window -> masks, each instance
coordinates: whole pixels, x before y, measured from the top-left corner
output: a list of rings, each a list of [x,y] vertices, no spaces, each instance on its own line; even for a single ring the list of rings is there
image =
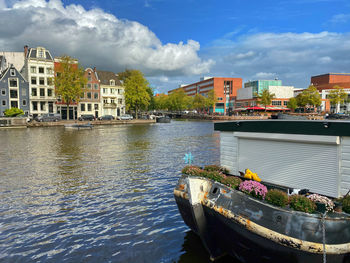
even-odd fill
[[[17,79],[9,79],[10,88],[11,87],[17,87]]]
[[[122,104],[123,100],[122,99],[118,99],[118,104]]]
[[[38,71],[40,74],[44,74],[44,67],[40,67],[39,66]]]
[[[85,104],[81,104],[81,111],[85,111]]]
[[[10,69],[10,76],[16,76],[16,74],[15,69]]]
[[[45,111],[45,104],[47,103],[43,102],[40,102],[40,107],[41,111]]]
[[[98,99],[98,93],[94,93],[94,99]]]
[[[94,89],[98,89],[98,84],[94,84]]]
[[[22,103],[23,106],[26,106],[27,105],[26,100],[23,100]]]
[[[114,94],[115,89],[113,88],[111,88],[110,91],[111,94]]]
[[[286,106],[288,105],[288,101],[283,101],[283,105]]]
[[[11,104],[11,108],[18,108],[18,102],[16,101],[11,101],[10,106]]]
[[[44,49],[43,48],[39,48],[37,51],[37,57],[42,58],[44,58]]]
[[[46,68],[47,74],[48,74],[52,75],[53,73],[53,69],[51,67],[47,67],[49,68]]]
[[[272,105],[277,106],[281,106],[281,101],[272,101]]]
[[[59,77],[61,76],[61,73],[60,72],[56,72],[56,76]]]
[[[36,85],[37,83],[37,78],[35,77],[31,77],[31,83],[32,85]]]
[[[6,106],[6,100],[2,100],[2,106]]]
[[[92,79],[89,75],[88,77],[88,81],[92,81]]]
[[[39,85],[45,85],[45,79],[43,78],[39,78]]]
[[[88,90],[89,89],[93,88],[92,87],[90,83],[88,84],[87,85]]]
[[[44,97],[45,95],[45,89],[44,88],[40,88],[40,97]]]
[[[37,96],[37,89],[36,88],[32,88],[32,96]]]
[[[47,95],[48,97],[52,97],[53,91],[52,93],[52,89],[48,89],[47,91]]]
[[[90,99],[91,99],[91,92],[88,92],[87,94],[87,98]]]
[[[17,90],[10,90],[10,98],[18,98],[18,94]]]
[[[94,104],[94,109],[97,110],[98,110],[98,104]]]
[[[91,104],[87,104],[88,108],[87,106],[88,111],[91,111],[92,109],[92,105]]]
[[[118,94],[122,94],[122,89],[118,89]]]
[[[37,111],[38,109],[38,105],[37,104],[39,103],[35,102],[32,102],[32,105],[33,111]]]
[[[218,101],[222,101],[224,99],[222,97],[218,97],[217,99]]]
[[[107,90],[109,90],[107,88],[103,88],[103,93],[106,94],[107,94]]]
[[[4,96],[6,95],[6,90],[4,89],[1,90],[1,95]]]
[[[108,103],[108,99],[103,99],[103,101],[106,105]]]
[[[110,80],[110,86],[115,86],[115,80]]]
[[[32,73],[36,73],[36,67],[32,66],[30,68],[30,72]]]
[[[111,99],[111,103],[115,103],[114,99]]]

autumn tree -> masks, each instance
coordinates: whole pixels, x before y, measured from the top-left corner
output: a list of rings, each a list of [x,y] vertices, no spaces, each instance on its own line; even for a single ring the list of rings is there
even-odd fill
[[[150,102],[151,97],[149,91],[149,83],[145,78],[142,72],[138,70],[129,70],[123,73],[119,73],[118,75],[123,81],[125,89],[125,99],[126,107],[131,110],[135,110],[135,118],[138,119],[138,112],[142,109],[146,109]]]
[[[198,112],[203,109],[205,108],[205,104],[206,98],[200,94],[199,95],[198,93],[194,96],[193,101],[192,107],[198,111]]]
[[[208,111],[209,113],[210,109],[211,107],[212,109],[215,105],[217,101],[217,97],[215,93],[214,89],[213,89],[209,91],[204,103],[205,105],[205,107]]]
[[[156,97],[154,98],[155,104],[155,109],[158,110],[164,110],[168,109],[167,101],[168,97],[168,96],[162,93],[163,94],[160,94]]]
[[[67,107],[67,121],[69,118],[69,106],[73,101],[78,102],[81,96],[85,89],[85,86],[87,82],[87,78],[84,75],[84,69],[79,66],[70,56],[62,56],[56,70],[57,73],[54,78],[55,90],[56,96],[60,96],[62,100],[63,100]]]
[[[328,95],[330,102],[332,105],[336,105],[336,113],[339,113],[340,109],[340,104],[343,104],[346,100],[348,96],[344,89],[337,85],[335,86],[334,86],[332,90],[329,91],[329,95]]]
[[[275,94],[270,92],[268,89],[264,89],[260,94],[255,94],[257,98],[258,103],[264,106],[265,108],[265,113],[266,111],[267,105],[271,105],[273,97],[274,98],[275,98]]]
[[[289,108],[294,112],[294,111],[297,107],[298,106],[297,103],[297,99],[294,97],[293,97],[289,99],[287,106]]]
[[[301,93],[296,96],[298,106],[302,107],[305,109],[307,107],[317,107],[321,105],[321,97],[317,89],[317,88],[312,85],[311,85],[306,89],[304,89]]]
[[[177,111],[181,111],[187,109],[191,107],[191,97],[187,96],[185,92],[182,88],[179,89],[173,92],[168,96],[167,101],[167,105],[169,110]]]

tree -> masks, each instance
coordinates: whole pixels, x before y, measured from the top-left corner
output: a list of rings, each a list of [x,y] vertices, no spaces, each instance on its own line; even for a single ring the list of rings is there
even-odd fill
[[[343,104],[347,98],[348,94],[344,91],[345,90],[337,85],[335,86],[334,86],[332,90],[330,90],[329,94],[329,98],[330,102],[332,105],[336,105],[336,113],[339,113],[340,109],[340,104]]]
[[[154,94],[154,89],[150,87],[149,88],[148,86],[147,91],[150,97],[150,102],[148,106],[148,110],[152,110],[156,109],[156,104]]]
[[[54,80],[56,91],[55,89],[56,96],[60,96],[66,105],[67,107],[67,121],[69,118],[69,106],[73,101],[78,102],[81,96],[85,89],[85,86],[87,82],[87,78],[84,75],[84,69],[80,67],[74,61],[71,57],[67,56],[62,56],[57,68],[57,73],[55,76]]]
[[[173,92],[168,96],[167,101],[167,105],[169,110],[177,111],[181,111],[187,109],[192,106],[191,105],[190,100],[191,100],[190,97],[186,95],[185,91],[181,88]]]
[[[205,107],[208,111],[209,114],[210,108],[214,107],[215,103],[216,105],[217,99],[214,89],[213,89],[209,91],[208,94],[207,98],[205,100]]]
[[[298,106],[306,108],[306,107],[310,107],[313,106],[314,108],[320,106],[321,104],[321,97],[317,89],[312,85],[311,85],[306,89],[301,92],[303,93],[298,94],[297,97],[296,96]]]
[[[147,107],[150,103],[149,85],[148,81],[144,77],[142,72],[138,70],[128,70],[127,77],[121,77],[123,80],[125,88],[125,97],[126,107],[129,109],[135,110],[135,118],[138,119],[138,111]]]
[[[168,106],[167,103],[168,96],[162,93],[163,94],[160,94],[156,97],[154,98],[155,104],[155,109],[159,110],[163,110],[167,109]]]
[[[205,108],[205,102],[206,98],[203,96],[197,93],[194,97],[193,100],[193,108],[195,109],[199,112],[200,110]]]
[[[4,115],[7,117],[14,117],[19,116],[24,114],[23,110],[18,108],[9,108],[11,109],[7,109],[4,111]]]
[[[268,89],[264,89],[261,93],[262,94],[256,94],[257,100],[259,104],[264,105],[265,109],[265,113],[267,105],[271,105],[273,97],[274,98],[275,98],[275,94],[270,92]]]
[[[287,106],[289,108],[294,112],[295,108],[296,109],[298,105],[297,104],[297,99],[293,97],[289,99]]]

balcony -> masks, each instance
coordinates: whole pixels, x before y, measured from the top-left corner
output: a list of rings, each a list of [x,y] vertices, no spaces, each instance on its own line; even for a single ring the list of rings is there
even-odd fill
[[[103,109],[104,108],[108,109],[106,108],[115,109],[116,109],[117,106],[116,103],[104,103],[103,105]]]

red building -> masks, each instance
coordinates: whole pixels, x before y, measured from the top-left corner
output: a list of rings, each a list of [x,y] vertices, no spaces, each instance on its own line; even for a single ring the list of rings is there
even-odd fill
[[[91,114],[95,116],[95,118],[97,118],[101,116],[101,110],[102,112],[100,100],[101,99],[100,92],[100,83],[97,76],[96,69],[87,68],[84,75],[87,79],[87,84],[85,88],[85,90],[80,99],[78,114],[79,116],[83,114]]]
[[[311,84],[315,86],[319,91],[321,91],[325,89],[331,89],[336,85],[343,88],[350,88],[350,73],[328,73],[323,75],[313,76],[311,78]]]
[[[215,94],[217,98],[217,102],[212,110],[215,113],[223,114],[227,114],[231,110],[233,110],[234,105],[237,94],[238,89],[242,88],[242,78],[234,78],[212,77],[204,77],[198,82],[187,85],[181,85],[180,88],[182,88],[188,96],[195,96],[197,93],[206,97],[209,91],[214,90]],[[170,94],[178,89],[168,91],[168,94]]]

